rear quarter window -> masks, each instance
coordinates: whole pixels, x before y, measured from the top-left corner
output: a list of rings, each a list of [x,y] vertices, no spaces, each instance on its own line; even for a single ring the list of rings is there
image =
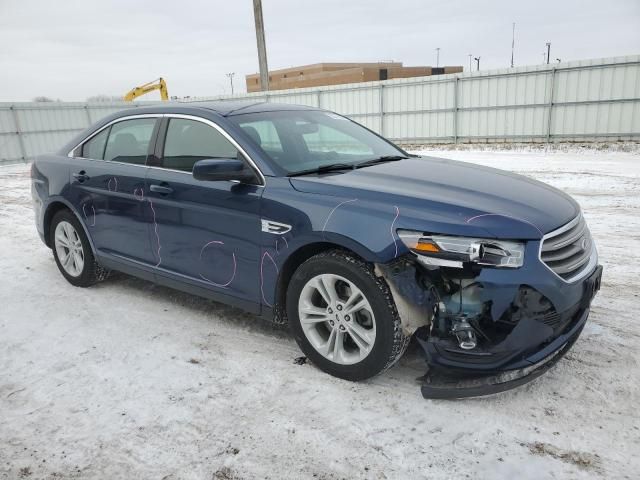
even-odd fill
[[[108,135],[110,128],[106,128],[86,142],[84,144],[82,147],[81,156],[85,158],[96,159],[102,160],[104,157],[104,152]]]

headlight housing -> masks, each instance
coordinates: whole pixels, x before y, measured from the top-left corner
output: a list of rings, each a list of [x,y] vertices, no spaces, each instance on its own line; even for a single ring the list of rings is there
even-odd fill
[[[487,266],[505,268],[519,268],[524,264],[525,243],[517,241],[428,234],[420,232],[405,230],[398,230],[398,236],[402,241],[412,252],[416,253],[421,261],[428,265],[444,266],[462,268],[464,263],[473,263]]]

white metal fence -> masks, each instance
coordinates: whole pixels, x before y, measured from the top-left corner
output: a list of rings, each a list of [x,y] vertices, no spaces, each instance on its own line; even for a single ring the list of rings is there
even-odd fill
[[[305,104],[339,112],[400,143],[540,142],[640,140],[640,55],[468,73],[269,92],[261,92],[230,97],[210,97],[219,100],[249,99],[275,102]],[[41,153],[57,149],[76,133],[109,113],[149,103],[54,103],[0,103],[0,162],[26,161]]]

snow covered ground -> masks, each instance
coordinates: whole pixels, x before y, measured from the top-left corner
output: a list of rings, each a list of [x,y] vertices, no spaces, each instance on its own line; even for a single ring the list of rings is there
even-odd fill
[[[431,151],[426,153],[489,165],[526,174],[566,190],[582,204],[605,266],[603,288],[596,300],[589,323],[573,350],[549,373],[522,388],[492,397],[460,401],[429,401],[422,399],[415,378],[425,372],[418,352],[414,347],[396,367],[371,381],[354,384],[327,376],[310,365],[293,363],[300,354],[291,337],[240,311],[119,274],[86,291],[72,287],[58,273],[51,254],[36,235],[30,201],[28,166],[0,167],[0,478],[199,479],[301,478],[306,479],[377,478],[396,479],[423,478],[636,478],[640,467],[640,364],[640,320],[640,155],[632,153],[565,152]]]

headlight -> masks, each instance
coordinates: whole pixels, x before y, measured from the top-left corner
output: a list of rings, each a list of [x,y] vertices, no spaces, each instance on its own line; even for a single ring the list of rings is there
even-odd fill
[[[398,230],[398,236],[409,249],[418,255],[421,261],[426,264],[461,268],[463,263],[471,263],[496,267],[518,268],[522,266],[524,261],[525,244],[523,242],[476,238],[426,234],[419,232],[404,230]]]

